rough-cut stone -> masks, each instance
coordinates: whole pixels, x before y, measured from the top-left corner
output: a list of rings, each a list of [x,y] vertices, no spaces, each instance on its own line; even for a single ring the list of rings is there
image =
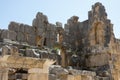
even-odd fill
[[[120,75],[120,53],[119,55],[120,49],[120,40],[115,38],[113,31],[113,25],[111,21],[107,18],[107,14],[105,8],[101,3],[97,2],[92,6],[92,10],[88,12],[88,19],[82,22],[78,21],[79,17],[75,16],[73,16],[69,19],[68,19],[66,24],[65,24],[63,29],[62,24],[63,23],[57,22],[56,23],[56,24],[49,23],[47,16],[40,12],[37,13],[35,18],[33,19],[32,26],[26,25],[28,24],[23,24],[15,22],[11,22],[9,25],[8,30],[0,30],[0,53],[3,55],[7,54],[8,55],[19,55],[17,51],[21,52],[21,56],[33,57],[38,58],[47,58],[56,60],[56,64],[58,64],[62,66],[62,67],[55,67],[51,69],[50,70],[50,80],[79,80],[77,79],[84,80],[110,80],[115,79],[113,80],[118,80]],[[70,70],[62,68],[63,67],[68,67],[71,66],[72,70]],[[93,76],[94,72],[95,73],[97,74]],[[78,70],[73,70],[73,69],[80,69]],[[5,46],[6,44],[10,46]],[[55,51],[57,52],[51,52],[53,51],[51,50]],[[95,71],[93,72],[88,72],[90,71]],[[83,70],[88,70],[86,71]],[[42,78],[44,77],[43,75]]]
[[[80,22],[78,22],[78,19],[80,19],[76,16],[74,16],[69,19],[68,20],[66,25],[65,26],[66,31],[65,29],[66,32],[67,30],[65,37],[64,35],[64,40],[63,41],[71,46],[71,48],[75,49],[76,48],[79,46],[79,42],[81,37],[78,36],[81,35],[80,32],[79,28],[80,24]],[[68,39],[66,39],[67,36]],[[70,37],[70,41],[69,39]],[[69,29],[69,30],[68,31],[68,29]],[[73,35],[75,36],[72,36]]]
[[[17,35],[17,41],[21,42],[25,42],[25,34],[21,32],[18,32]]]
[[[50,73],[53,74],[59,75],[60,74],[68,74],[68,70],[65,69],[60,66],[55,65],[57,66],[54,65],[50,67]]]
[[[42,13],[38,12],[35,19],[33,20],[33,24],[32,24],[34,27],[38,27],[43,28],[48,22],[47,16]]]
[[[28,35],[27,37],[28,39],[27,40],[28,44],[33,45],[35,45],[36,41],[36,36],[34,35]]]
[[[12,46],[6,45],[2,47],[2,55],[4,56],[5,55],[9,55],[18,56],[19,55],[18,50],[19,49],[15,46]]]
[[[16,46],[10,46],[11,50],[10,51],[11,55],[16,56],[20,55],[19,54],[18,49]]]
[[[26,49],[25,52],[26,54],[25,55],[29,57],[35,57],[34,53],[32,49]]]
[[[1,33],[1,38],[4,39],[8,39],[16,41],[14,40],[16,40],[16,36],[17,36],[16,32],[8,30],[3,30]]]
[[[28,42],[30,45],[32,44],[32,45],[37,45],[35,44],[35,39],[36,39],[36,31],[35,31],[35,28],[31,26],[25,24],[19,24],[20,23],[12,22],[9,24],[9,29],[10,31],[16,32],[16,36],[15,37],[16,39],[15,39],[16,41],[20,41],[20,42]],[[13,38],[11,37],[10,39]],[[33,37],[31,38],[31,37]],[[14,36],[14,35],[13,35]],[[32,36],[31,36],[32,35]],[[32,40],[31,39],[32,39]]]
[[[20,28],[19,32],[20,32],[24,33],[25,31],[25,25],[24,24],[20,24],[19,26]]]
[[[35,35],[35,31],[34,27],[28,25],[24,25],[24,33],[32,34]]]
[[[109,60],[110,60],[109,54],[101,53],[97,54],[87,55],[86,58],[86,66],[89,67],[93,67],[102,66],[108,64],[109,64]]]
[[[62,27],[62,23],[60,22],[56,22],[56,26],[58,27]]]
[[[79,80],[77,79],[82,80],[94,80],[94,78],[96,75],[96,73],[94,72],[82,70],[69,69],[65,69],[61,67],[56,65],[57,66],[51,66],[50,69],[50,73],[49,77],[51,77],[48,79],[53,80],[51,79],[55,80],[59,80],[57,79],[62,80]]]
[[[37,40],[35,41],[37,41],[36,45],[45,46],[51,47],[55,44],[56,40],[56,33],[55,35],[56,31],[56,27],[55,29],[56,25],[52,24],[48,22],[47,16],[39,12],[38,12],[35,19],[33,21],[33,26],[35,29]],[[59,26],[61,25],[59,24],[58,24]]]
[[[49,74],[49,80],[57,80],[57,76],[54,74]]]
[[[8,29],[12,31],[19,32],[20,28],[20,26],[19,28],[20,24],[15,22],[11,22],[9,25]]]

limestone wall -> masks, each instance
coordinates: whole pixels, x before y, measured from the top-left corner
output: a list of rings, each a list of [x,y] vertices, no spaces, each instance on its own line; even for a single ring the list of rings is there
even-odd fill
[[[94,67],[101,66],[109,64],[110,57],[109,54],[101,53],[99,54],[95,54],[89,55],[85,58],[86,60],[86,66],[89,67]]]
[[[59,31],[64,29],[62,29],[62,24],[59,22],[56,23],[56,25],[54,24],[49,23],[47,19],[47,16],[39,12],[38,12],[35,19],[34,18],[32,26],[28,26],[30,25],[15,22],[11,22],[9,25],[8,30],[0,30],[0,36],[1,40],[4,39],[9,39],[13,41],[24,42],[25,42],[31,45],[42,46],[53,47],[56,42],[57,38],[57,33],[61,32]]]

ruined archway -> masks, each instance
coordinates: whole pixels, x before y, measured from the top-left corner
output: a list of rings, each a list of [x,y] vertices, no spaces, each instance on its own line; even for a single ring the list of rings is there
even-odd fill
[[[42,59],[27,57],[17,56],[7,55],[2,56],[4,57],[0,57],[0,78],[1,78],[0,80],[16,80],[16,78],[22,80],[37,80],[35,79],[40,80],[48,80],[48,73],[49,73],[48,69],[50,65],[54,63],[54,61],[52,60],[46,59]],[[24,75],[22,74],[23,72],[24,74]],[[24,77],[25,76],[27,77]]]

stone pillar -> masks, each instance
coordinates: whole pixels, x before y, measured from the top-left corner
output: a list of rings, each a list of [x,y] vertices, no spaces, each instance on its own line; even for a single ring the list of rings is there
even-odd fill
[[[33,69],[29,69],[28,72],[28,80],[48,80],[48,72],[44,71],[44,69],[36,68],[31,68]]]
[[[8,68],[0,68],[0,80],[8,80]]]

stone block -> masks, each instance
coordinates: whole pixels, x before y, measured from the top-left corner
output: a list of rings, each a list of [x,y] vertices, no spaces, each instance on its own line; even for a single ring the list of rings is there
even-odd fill
[[[105,65],[109,63],[109,55],[104,53],[105,54],[99,53],[97,54],[92,54],[88,56],[87,55],[86,62],[86,66],[89,67],[96,67]]]
[[[49,31],[55,31],[56,29],[56,25],[52,24],[48,24],[46,27],[46,30]]]
[[[95,80],[91,77],[93,76],[84,75],[81,75],[81,80]]]
[[[32,25],[35,27],[42,27],[42,28],[49,23],[48,22],[47,16],[40,12],[38,12],[35,19],[33,21]]]
[[[8,80],[8,72],[9,72],[8,68],[0,68],[0,80]]]
[[[27,57],[35,57],[33,52],[32,49],[26,49],[25,53]]]
[[[63,25],[66,26],[64,28],[65,32],[69,33],[69,25],[67,24]]]
[[[20,24],[16,22],[11,22],[8,27],[8,29],[12,31],[19,32],[19,28],[21,27],[19,27],[20,25]]]
[[[33,27],[37,27],[37,24],[36,19],[33,19],[32,24]]]
[[[28,37],[28,41],[27,39],[28,44],[32,45],[36,45],[36,36],[34,35],[30,35],[29,33]]]
[[[10,55],[10,48],[7,46],[8,47],[4,46],[2,48],[2,54],[0,54],[4,56],[5,55]]]
[[[58,77],[54,74],[49,74],[49,80],[56,80],[57,78]]]
[[[16,41],[14,40],[16,40],[16,36],[17,36],[16,32],[8,30],[3,30],[1,34],[1,38],[4,39],[8,39]]]
[[[25,33],[23,32],[25,32],[24,28],[25,30],[25,25],[24,24],[20,24],[19,28],[19,32]]]
[[[18,32],[17,35],[17,41],[21,42],[25,42],[26,41],[25,34],[21,32]]]
[[[16,46],[11,46],[11,50],[10,51],[12,56],[19,56],[18,49]]]
[[[2,55],[9,55],[16,56],[14,55],[18,56],[19,55],[18,50],[19,49],[15,46],[12,46],[6,45],[2,47]]]
[[[38,73],[40,74],[34,73],[35,74],[32,73],[28,75],[28,79],[26,80],[48,80],[48,73]]]
[[[61,74],[57,76],[59,80],[67,80],[67,74]]]
[[[81,79],[81,75],[68,75],[67,80],[83,80],[85,79]]]
[[[24,25],[24,32],[30,34],[35,34],[35,30],[34,27],[28,25]]]
[[[29,75],[28,76],[28,80],[48,80],[48,71],[47,74],[45,70],[44,72],[44,69],[37,68],[33,68],[28,70]],[[44,67],[43,66],[43,68],[44,68]],[[47,69],[46,68],[46,70],[47,70]]]
[[[37,35],[43,35],[43,32],[45,35],[45,30],[42,28],[37,28],[37,33],[36,31]]]
[[[42,21],[48,21],[47,16],[40,12],[38,12],[36,16],[36,18]]]
[[[60,22],[56,22],[56,26],[58,27],[62,27],[62,23]]]
[[[57,74],[55,75],[64,74],[68,74],[68,70],[61,67],[62,66],[56,65],[54,65],[50,67],[49,70],[50,74]]]
[[[0,28],[0,36],[2,33],[3,29],[2,31]],[[1,35],[0,37],[0,38],[2,41],[1,37]]]

